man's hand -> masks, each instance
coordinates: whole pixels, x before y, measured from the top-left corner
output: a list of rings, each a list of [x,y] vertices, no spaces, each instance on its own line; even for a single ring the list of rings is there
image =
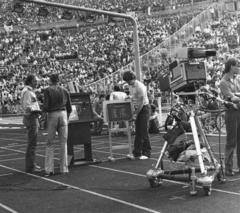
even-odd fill
[[[45,113],[43,112],[41,117],[40,118],[41,125],[43,129],[46,129],[47,127],[47,113]]]
[[[233,96],[232,98],[231,96],[231,101],[234,103],[238,103],[240,100],[240,98],[235,96]]]
[[[135,121],[137,119],[137,115],[135,114],[134,113],[130,121]]]
[[[132,97],[131,95],[130,95],[126,97],[125,100],[126,101],[133,98]]]

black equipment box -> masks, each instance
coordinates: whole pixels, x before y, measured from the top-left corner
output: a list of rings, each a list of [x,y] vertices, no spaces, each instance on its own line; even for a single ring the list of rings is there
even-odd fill
[[[74,94],[70,94],[70,95],[73,111],[70,116],[68,128],[68,138],[67,142],[68,146],[68,155],[73,158],[72,159],[70,163],[70,165],[85,165],[90,164],[97,163],[96,161],[92,159],[91,135],[90,124],[90,123],[96,121],[93,117],[92,106],[91,107],[90,95],[86,93],[72,93]],[[80,144],[84,145],[84,158],[79,159],[75,159],[74,156],[74,145],[82,145]]]

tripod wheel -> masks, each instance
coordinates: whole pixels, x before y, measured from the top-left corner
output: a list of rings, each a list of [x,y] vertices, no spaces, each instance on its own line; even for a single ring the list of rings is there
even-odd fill
[[[206,196],[210,196],[212,191],[212,188],[210,187],[205,187],[203,188]]]
[[[158,178],[153,179],[149,180],[150,185],[152,188],[156,188],[162,185],[162,180]]]

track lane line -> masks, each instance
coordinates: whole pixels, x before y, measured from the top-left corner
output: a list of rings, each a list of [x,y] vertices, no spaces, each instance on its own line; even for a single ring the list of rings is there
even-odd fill
[[[12,213],[18,213],[18,212],[12,209],[5,205],[1,203],[0,202],[0,207],[1,207],[6,210]]]
[[[21,173],[34,177],[47,181],[61,185],[64,185],[77,190],[87,193],[103,198],[117,202],[122,204],[136,208],[141,210],[145,210],[146,212],[155,213],[161,213],[161,212],[138,205],[131,203],[128,202],[123,200],[118,199],[108,196],[98,193],[78,187],[68,184],[54,180],[43,177],[38,176],[30,173],[26,173],[22,171],[12,168],[5,166],[0,164],[0,167],[11,170],[17,172]],[[18,213],[14,211],[13,211],[12,213]]]
[[[101,169],[104,169],[116,172],[127,174],[143,177],[145,177],[147,180],[146,175],[139,174],[125,171],[113,169],[112,168],[108,168],[94,165],[90,165],[88,166],[97,168]],[[229,194],[233,195],[237,195],[240,196],[240,193],[234,192],[223,190],[216,189],[212,188],[212,191],[215,191]],[[187,185],[186,183],[175,181],[169,180],[165,180],[169,182],[178,184],[183,185]],[[202,186],[195,186],[198,188],[202,188]]]
[[[137,176],[141,176],[146,178],[146,175],[145,175],[134,173],[129,172],[120,170],[113,169],[99,166],[93,165],[89,165],[90,167],[94,167],[98,168],[105,169],[117,172],[129,174]],[[240,193],[237,193],[229,191],[216,189],[212,187],[212,190],[215,191],[229,194],[233,195],[237,195],[240,196]],[[166,181],[182,185],[186,185],[186,184],[181,182],[169,180]],[[2,148],[4,149],[18,152],[25,153],[25,152],[18,150],[10,149]],[[45,155],[36,154],[38,155],[36,156],[45,157]],[[153,160],[155,161],[159,159],[157,159],[151,158],[148,160]],[[110,153],[108,152],[98,151],[104,153]],[[60,159],[55,157],[55,158],[53,159],[58,160]],[[115,155],[119,155],[123,156],[123,154],[117,154]],[[163,161],[170,162],[169,160],[165,160]],[[197,186],[195,187],[202,188],[201,186]],[[181,163],[182,165],[182,162],[178,162]]]

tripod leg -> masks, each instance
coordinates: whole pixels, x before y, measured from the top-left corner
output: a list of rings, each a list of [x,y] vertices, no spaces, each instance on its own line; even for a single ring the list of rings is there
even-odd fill
[[[150,184],[151,187],[157,187],[161,185],[162,185],[162,179],[157,177],[159,176],[157,175],[164,173],[163,168],[163,164],[162,159],[163,161],[164,153],[165,153],[167,149],[168,143],[169,142],[165,141],[164,145],[160,153],[160,155],[157,162],[155,166],[148,171],[146,175]],[[160,167],[162,168],[159,168]]]
[[[206,176],[207,172],[204,166],[203,158],[200,147],[200,143],[199,140],[196,126],[195,121],[193,116],[191,116],[190,119],[191,128],[192,128],[193,137],[196,149],[197,154],[200,167],[202,175]]]
[[[165,151],[166,153],[168,143],[169,142],[165,141],[164,145],[160,153],[160,155],[158,160],[155,166],[156,170],[157,168],[158,170],[160,163],[162,163],[162,160],[164,156]]]

